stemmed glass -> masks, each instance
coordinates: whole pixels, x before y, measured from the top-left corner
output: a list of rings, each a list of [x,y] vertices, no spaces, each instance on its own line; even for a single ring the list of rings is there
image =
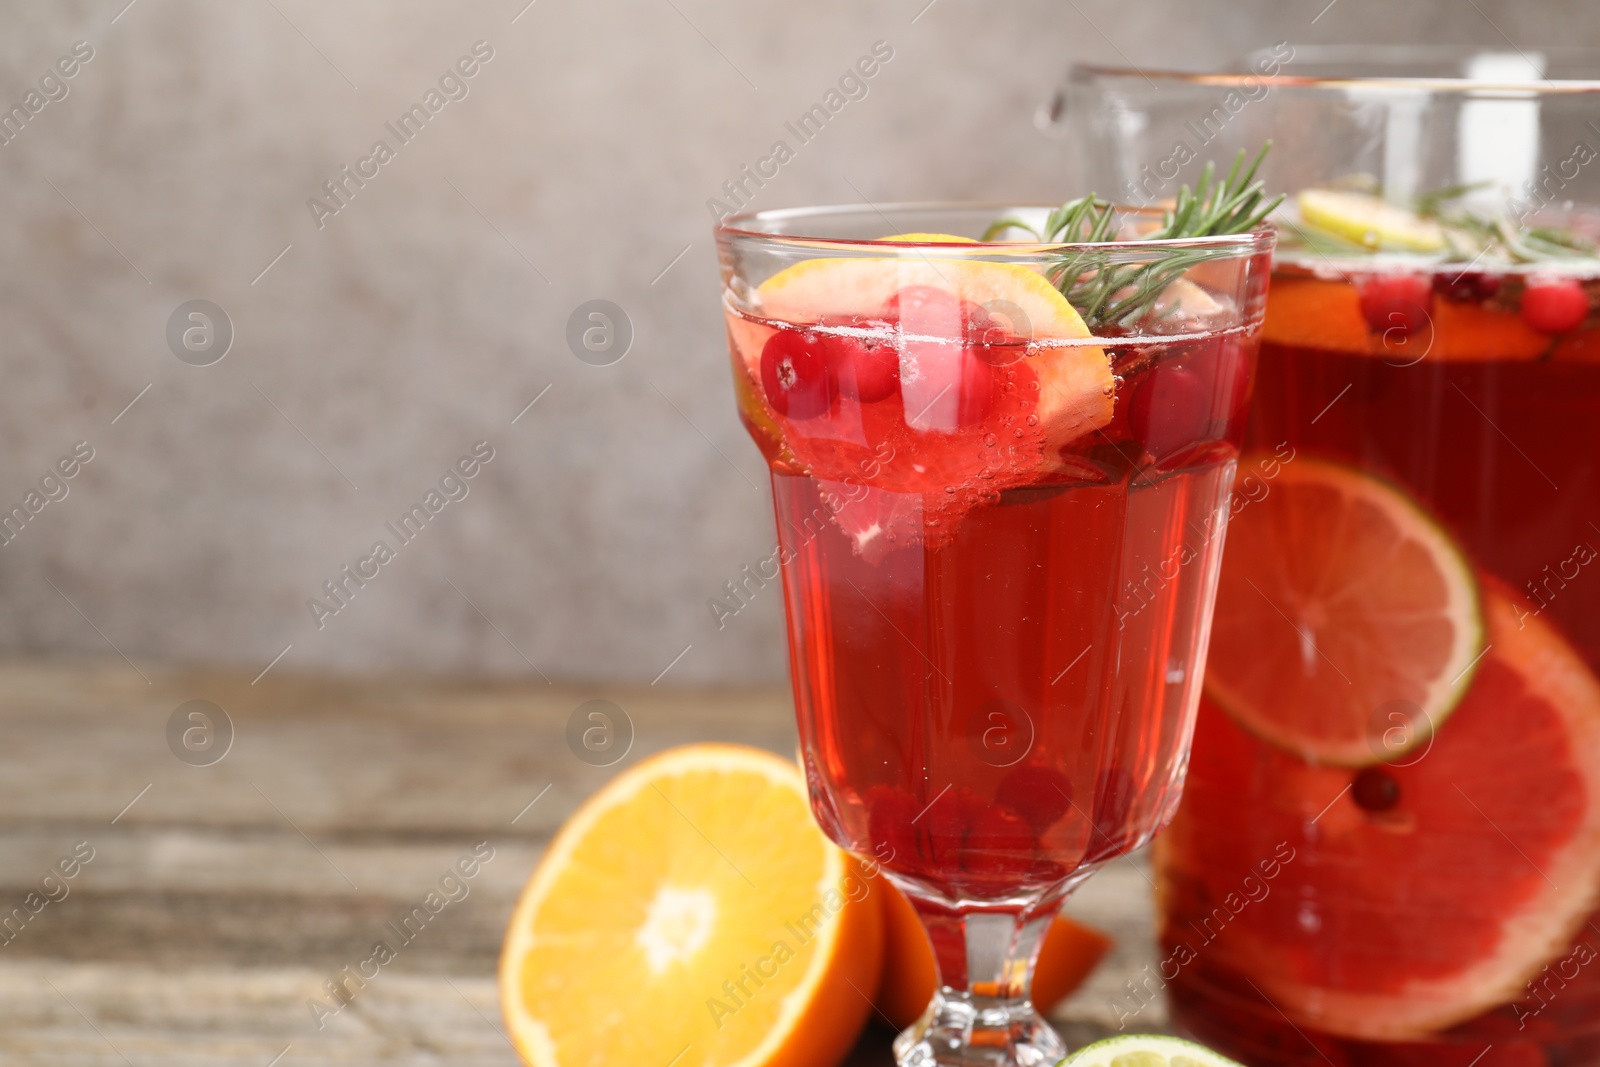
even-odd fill
[[[880,867],[910,898],[934,945],[941,987],[921,1019],[895,1041],[901,1065],[1054,1063],[1066,1050],[1028,999],[1040,939],[1063,901],[1099,864],[1144,844],[1176,807],[1195,711],[1240,434],[1250,387],[1273,237],[1269,229],[1206,239],[1152,240],[1159,213],[1121,209],[1114,241],[1087,245],[978,240],[1000,216],[1042,223],[1049,207],[1001,204],[941,204],[761,212],[728,218],[717,230],[736,394],[742,419],[771,468],[800,739],[815,817],[827,835],[864,862]],[[1135,279],[1080,316],[1069,300],[1112,278]]]

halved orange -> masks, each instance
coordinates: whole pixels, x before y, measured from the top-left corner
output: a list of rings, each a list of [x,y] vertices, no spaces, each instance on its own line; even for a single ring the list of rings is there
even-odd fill
[[[1194,966],[1224,975],[1247,975],[1257,988],[1240,994],[1258,1005],[1258,994],[1297,1025],[1366,1041],[1420,1039],[1503,1005],[1494,1024],[1515,1035],[1514,1019],[1536,1015],[1553,987],[1535,985],[1541,974],[1574,973],[1572,939],[1593,943],[1585,921],[1600,902],[1600,683],[1555,627],[1496,582],[1484,594],[1490,645],[1465,699],[1424,750],[1360,772],[1309,764],[1248,734],[1212,705],[1202,703],[1182,807],[1157,846],[1170,941],[1186,941],[1199,955]],[[1573,1011],[1582,1012],[1588,993],[1568,991]],[[1235,911],[1242,885],[1262,891]],[[1261,882],[1262,860],[1274,857],[1267,883]]]
[[[660,754],[619,775],[578,810],[554,839],[515,906],[500,960],[500,1004],[514,1045],[530,1067],[614,1067],[620,1063],[683,1067],[824,1067],[842,1058],[865,1020],[882,963],[882,918],[878,884],[821,834],[813,822],[803,776],[793,764],[766,752],[730,745],[691,745]]]
[[[1392,759],[1423,742],[1445,722],[1465,692],[1485,642],[1479,592],[1471,566],[1451,537],[1404,491],[1369,474],[1338,464],[1302,456],[1284,464],[1263,498],[1248,504],[1229,523],[1205,680],[1206,693],[1249,731],[1311,762],[1356,766]],[[1256,466],[1242,460],[1241,472]]]

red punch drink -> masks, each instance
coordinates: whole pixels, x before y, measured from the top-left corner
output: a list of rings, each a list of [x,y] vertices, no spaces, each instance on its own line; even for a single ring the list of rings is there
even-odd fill
[[[1259,327],[1265,254],[1255,234],[1164,277],[1139,311],[1097,334],[1066,298],[1044,250],[915,233],[860,245],[807,242],[729,286],[727,317],[741,417],[771,466],[800,735],[815,813],[823,829],[846,849],[886,870],[909,894],[934,939],[945,992],[899,1047],[903,1063],[1037,1063],[1061,1048],[1025,999],[1037,939],[1064,895],[1102,861],[1142,844],[1169,817],[1178,797]],[[960,1057],[927,1034],[965,1026],[981,1011],[999,1037]],[[945,209],[938,228],[979,230],[995,213]],[[882,219],[864,212],[855,225],[882,230]]]
[[[1038,363],[1079,353],[1046,351],[990,371],[999,389],[994,410],[930,442],[919,442],[899,395],[865,406],[843,397],[837,414],[865,430],[861,444],[840,452],[826,425],[790,427],[786,445],[810,460],[803,469],[774,455],[773,484],[790,610],[789,630],[801,731],[812,745],[809,769],[821,787],[818,815],[834,838],[939,898],[988,902],[1051,889],[1085,866],[1141,844],[1177,800],[1176,762],[1188,735],[1194,681],[1184,670],[1197,657],[1218,549],[1217,513],[1230,491],[1248,369],[1243,336],[1211,336],[1169,345],[1112,348],[1105,354],[1122,365],[1120,405],[1137,410],[1170,390],[1169,405],[1189,404],[1164,456],[1151,460],[1148,436],[1116,417],[1043,466],[1044,431],[1037,425]]]

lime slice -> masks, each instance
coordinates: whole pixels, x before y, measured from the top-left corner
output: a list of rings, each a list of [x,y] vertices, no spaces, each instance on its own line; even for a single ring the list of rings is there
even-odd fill
[[[1485,625],[1478,581],[1461,548],[1418,503],[1399,488],[1370,474],[1341,464],[1301,456],[1280,464],[1265,496],[1241,509],[1229,524],[1205,679],[1206,692],[1248,731],[1313,763],[1359,766],[1394,760],[1427,740],[1460,703],[1485,648]],[[1257,470],[1257,464],[1242,459],[1240,472]]]
[[[1437,223],[1379,198],[1362,193],[1317,189],[1310,189],[1298,194],[1297,201],[1302,218],[1307,224],[1367,248],[1425,253],[1443,251],[1447,246],[1445,234]]]
[[[1241,1067],[1237,1063],[1197,1043],[1170,1036],[1132,1034],[1104,1039],[1089,1045],[1067,1057],[1058,1067]]]

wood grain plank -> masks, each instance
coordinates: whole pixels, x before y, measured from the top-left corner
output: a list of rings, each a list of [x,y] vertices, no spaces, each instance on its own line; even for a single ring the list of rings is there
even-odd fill
[[[695,740],[732,740],[792,754],[795,736],[788,697],[780,691],[685,693],[406,679],[365,682],[275,675],[254,686],[240,672],[153,672],[148,686],[123,665],[22,663],[0,664],[0,736],[6,738],[5,774],[0,776],[0,916],[6,915],[77,842],[90,842],[95,856],[68,885],[68,895],[28,919],[14,939],[0,942],[0,1062],[9,1064],[266,1066],[287,1047],[281,1067],[366,1063],[515,1065],[500,1029],[493,977],[500,937],[517,893],[555,828],[595,788],[649,752]],[[1081,889],[1068,911],[1115,934],[1118,947],[1085,989],[1058,1010],[1055,1020],[1073,1045],[1113,1031],[1132,1006],[1125,985],[1155,960],[1146,859],[1113,861]],[[434,916],[343,1012],[318,1030],[307,1004],[339,968],[367,956],[388,922],[418,902],[446,869],[481,841],[496,850],[461,899]],[[235,745],[219,764],[202,768],[185,765],[166,747],[166,721],[176,706],[196,697],[220,704],[235,722]],[[566,744],[566,720],[581,702],[598,697],[619,703],[633,722],[635,746],[617,767],[595,768],[580,760]],[[888,1065],[890,1033],[873,1026],[862,1037],[851,1067]],[[1133,1016],[1137,1029],[1160,1030],[1168,1022],[1159,1002]]]

